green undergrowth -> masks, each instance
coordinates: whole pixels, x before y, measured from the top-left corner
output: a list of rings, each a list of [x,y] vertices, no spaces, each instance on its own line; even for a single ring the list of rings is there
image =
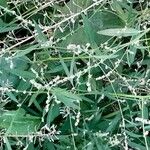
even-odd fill
[[[146,0],[58,0],[1,0],[0,3],[0,149],[9,150],[104,150],[150,150],[150,119],[149,114],[150,102],[150,2]]]

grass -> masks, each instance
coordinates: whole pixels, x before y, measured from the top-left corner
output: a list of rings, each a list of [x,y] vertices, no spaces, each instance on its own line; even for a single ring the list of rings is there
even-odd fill
[[[42,0],[1,0],[0,3],[0,149],[9,150],[38,150],[42,149],[47,150],[64,150],[68,149],[79,150],[126,150],[130,149],[141,150],[150,150],[150,119],[149,114],[150,102],[150,33],[150,2],[147,0],[143,1],[133,0],[53,0],[50,1]]]

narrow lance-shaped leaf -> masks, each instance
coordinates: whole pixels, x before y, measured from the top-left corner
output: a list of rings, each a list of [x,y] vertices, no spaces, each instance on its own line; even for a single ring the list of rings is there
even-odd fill
[[[98,30],[98,34],[109,36],[117,36],[122,37],[133,36],[138,34],[141,32],[139,30],[132,28],[115,28],[113,29],[107,29],[99,31]]]
[[[17,24],[11,23],[6,23],[2,21],[4,20],[0,19],[0,33],[3,33],[11,31],[16,30],[20,28],[22,27]],[[0,7],[1,7],[1,6],[0,5]]]
[[[35,21],[34,20],[35,28],[35,29],[38,35],[36,37],[37,40],[41,45],[42,43],[47,41],[47,38],[44,34],[41,29]]]

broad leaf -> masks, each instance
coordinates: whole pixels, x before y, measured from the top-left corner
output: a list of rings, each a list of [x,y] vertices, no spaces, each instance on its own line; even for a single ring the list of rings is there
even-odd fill
[[[82,99],[76,95],[72,93],[65,90],[66,89],[54,88],[52,91],[52,93],[56,96],[59,101],[64,103],[66,106],[71,107],[75,109],[79,109],[79,104],[78,106],[79,101],[83,100]]]
[[[76,13],[80,12],[84,9],[88,7],[90,4],[91,6],[92,0],[73,0],[69,1],[64,7],[58,7],[57,5],[58,10],[62,12],[64,14]]]
[[[26,115],[24,110],[23,109],[19,109],[15,111],[9,111],[3,112],[0,116],[0,127],[1,129],[5,129],[6,131],[6,135],[10,134],[19,135],[27,135],[33,133],[35,133],[37,130],[40,124],[40,118],[38,117],[33,116],[29,115]]]

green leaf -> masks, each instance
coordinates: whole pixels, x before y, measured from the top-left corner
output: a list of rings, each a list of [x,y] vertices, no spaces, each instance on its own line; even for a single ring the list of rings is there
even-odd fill
[[[80,12],[84,9],[88,7],[92,2],[92,0],[72,0],[70,1],[63,7],[56,6],[58,7],[56,8],[64,14],[76,13]]]
[[[7,8],[5,7],[9,6],[7,4],[7,0],[0,0],[0,6]]]
[[[68,34],[65,38],[65,40],[64,40],[58,44],[58,46],[65,47],[66,47],[70,44],[82,45],[86,45],[84,44],[88,43],[88,39],[86,37],[86,33],[85,35],[84,28],[82,27],[78,27],[80,28],[76,29],[72,35]],[[60,38],[60,36],[58,33],[57,37]],[[63,36],[65,36],[64,33]],[[62,33],[61,34],[62,36]]]
[[[124,36],[122,37],[132,36],[136,35],[140,33],[141,32],[133,28],[115,28],[113,29],[108,29],[99,31],[98,34],[100,34],[108,36],[120,36],[118,37]]]
[[[10,23],[6,23],[2,21],[4,20],[0,19],[0,33],[3,33],[11,31],[16,30],[20,28],[21,28],[18,24]]]
[[[127,53],[127,61],[129,66],[132,66],[130,65],[134,62],[135,56],[137,52],[137,48],[133,45],[131,45],[128,52]]]
[[[66,89],[54,88],[52,91],[52,93],[56,96],[59,101],[63,102],[66,106],[71,107],[75,109],[79,109],[79,104],[78,106],[79,101],[83,100],[82,99],[76,95],[72,93],[65,90]]]
[[[54,144],[54,143],[47,139],[45,139],[44,142],[43,146],[42,144],[44,150],[56,150]],[[30,150],[30,149],[29,148],[29,150]]]
[[[130,136],[135,138],[139,138],[143,137],[143,135],[135,134],[132,130],[132,132],[126,130],[125,133]]]
[[[149,119],[149,108],[145,105],[143,104],[142,110],[143,112],[143,118],[145,119]]]
[[[9,96],[10,99],[17,103],[18,103],[18,101],[14,94],[11,92],[6,92],[7,96]]]
[[[22,71],[28,68],[28,63],[26,62],[28,62],[25,58],[25,57],[16,58],[16,59],[9,60],[5,59],[8,57],[4,56],[6,57],[0,57],[0,70],[2,73],[0,75],[0,85],[3,87],[5,87],[6,84],[9,83],[13,86],[17,86],[20,80],[19,81],[18,73],[16,73],[14,69],[18,70],[20,71],[18,71],[20,75],[21,71]],[[10,67],[12,62],[13,66],[13,68]]]
[[[38,91],[36,93],[32,94],[31,98],[30,98],[28,106],[30,107],[34,102],[35,107],[40,111],[42,112],[43,111],[37,100],[38,95],[42,92]]]
[[[32,45],[34,46],[30,46],[30,47],[23,50],[16,50],[16,53],[14,57],[13,55],[13,59],[16,58],[24,56],[35,50],[37,50],[35,49],[39,46],[37,45]]]
[[[131,148],[135,148],[135,150],[145,150],[145,146],[142,145],[138,143],[138,144],[134,142],[129,141],[128,143]]]
[[[47,116],[47,124],[50,125],[53,120],[60,114],[59,105],[55,104],[56,105],[51,105],[50,109]]]
[[[95,37],[95,33],[93,32],[93,28],[91,27],[90,22],[86,16],[84,15],[82,15],[84,27],[84,30],[87,38],[89,42],[93,48],[97,48],[97,46],[95,42],[94,35]]]
[[[121,2],[119,2],[115,0],[114,0],[112,4],[111,5],[111,6],[117,13],[120,18],[126,23],[128,18],[127,14],[125,13],[120,3]]]
[[[118,16],[111,12],[106,11],[102,11],[98,9],[89,19],[91,26],[93,30],[94,33],[95,31],[95,35],[94,37],[95,41],[97,44],[98,45],[107,41],[107,39],[108,41],[110,37],[103,35],[97,34],[98,31],[107,29],[112,28],[122,28],[126,25],[124,23]]]
[[[9,70],[6,70],[9,72],[14,75],[16,75],[16,76],[25,78],[30,79],[36,78],[36,75],[34,73],[27,71],[25,71],[17,69],[13,69]]]
[[[113,120],[112,118],[112,122],[111,120],[110,125],[107,129],[106,132],[112,132],[116,129],[117,125],[119,122],[121,118],[121,115],[119,114],[117,115],[116,116]]]
[[[37,41],[41,44],[47,41],[47,38],[44,34],[41,29],[35,21],[34,20],[35,28],[35,29],[38,35],[36,37]]]
[[[62,55],[59,55],[60,61],[63,68],[68,78],[70,75],[70,73],[68,68],[66,64],[61,56]],[[73,81],[74,80],[70,79],[71,84],[73,85]]]
[[[3,129],[3,128],[6,129],[6,135],[12,135],[10,134],[17,135],[27,135],[33,133],[35,133],[37,130],[39,126],[41,121],[39,117],[32,116],[30,115],[26,115],[24,110],[20,108],[21,109],[19,109],[15,111],[9,111],[3,112],[0,116],[0,128]]]
[[[37,95],[38,97],[39,92],[37,92],[33,94],[30,99],[29,102],[28,106],[31,106],[34,101],[36,101]]]

